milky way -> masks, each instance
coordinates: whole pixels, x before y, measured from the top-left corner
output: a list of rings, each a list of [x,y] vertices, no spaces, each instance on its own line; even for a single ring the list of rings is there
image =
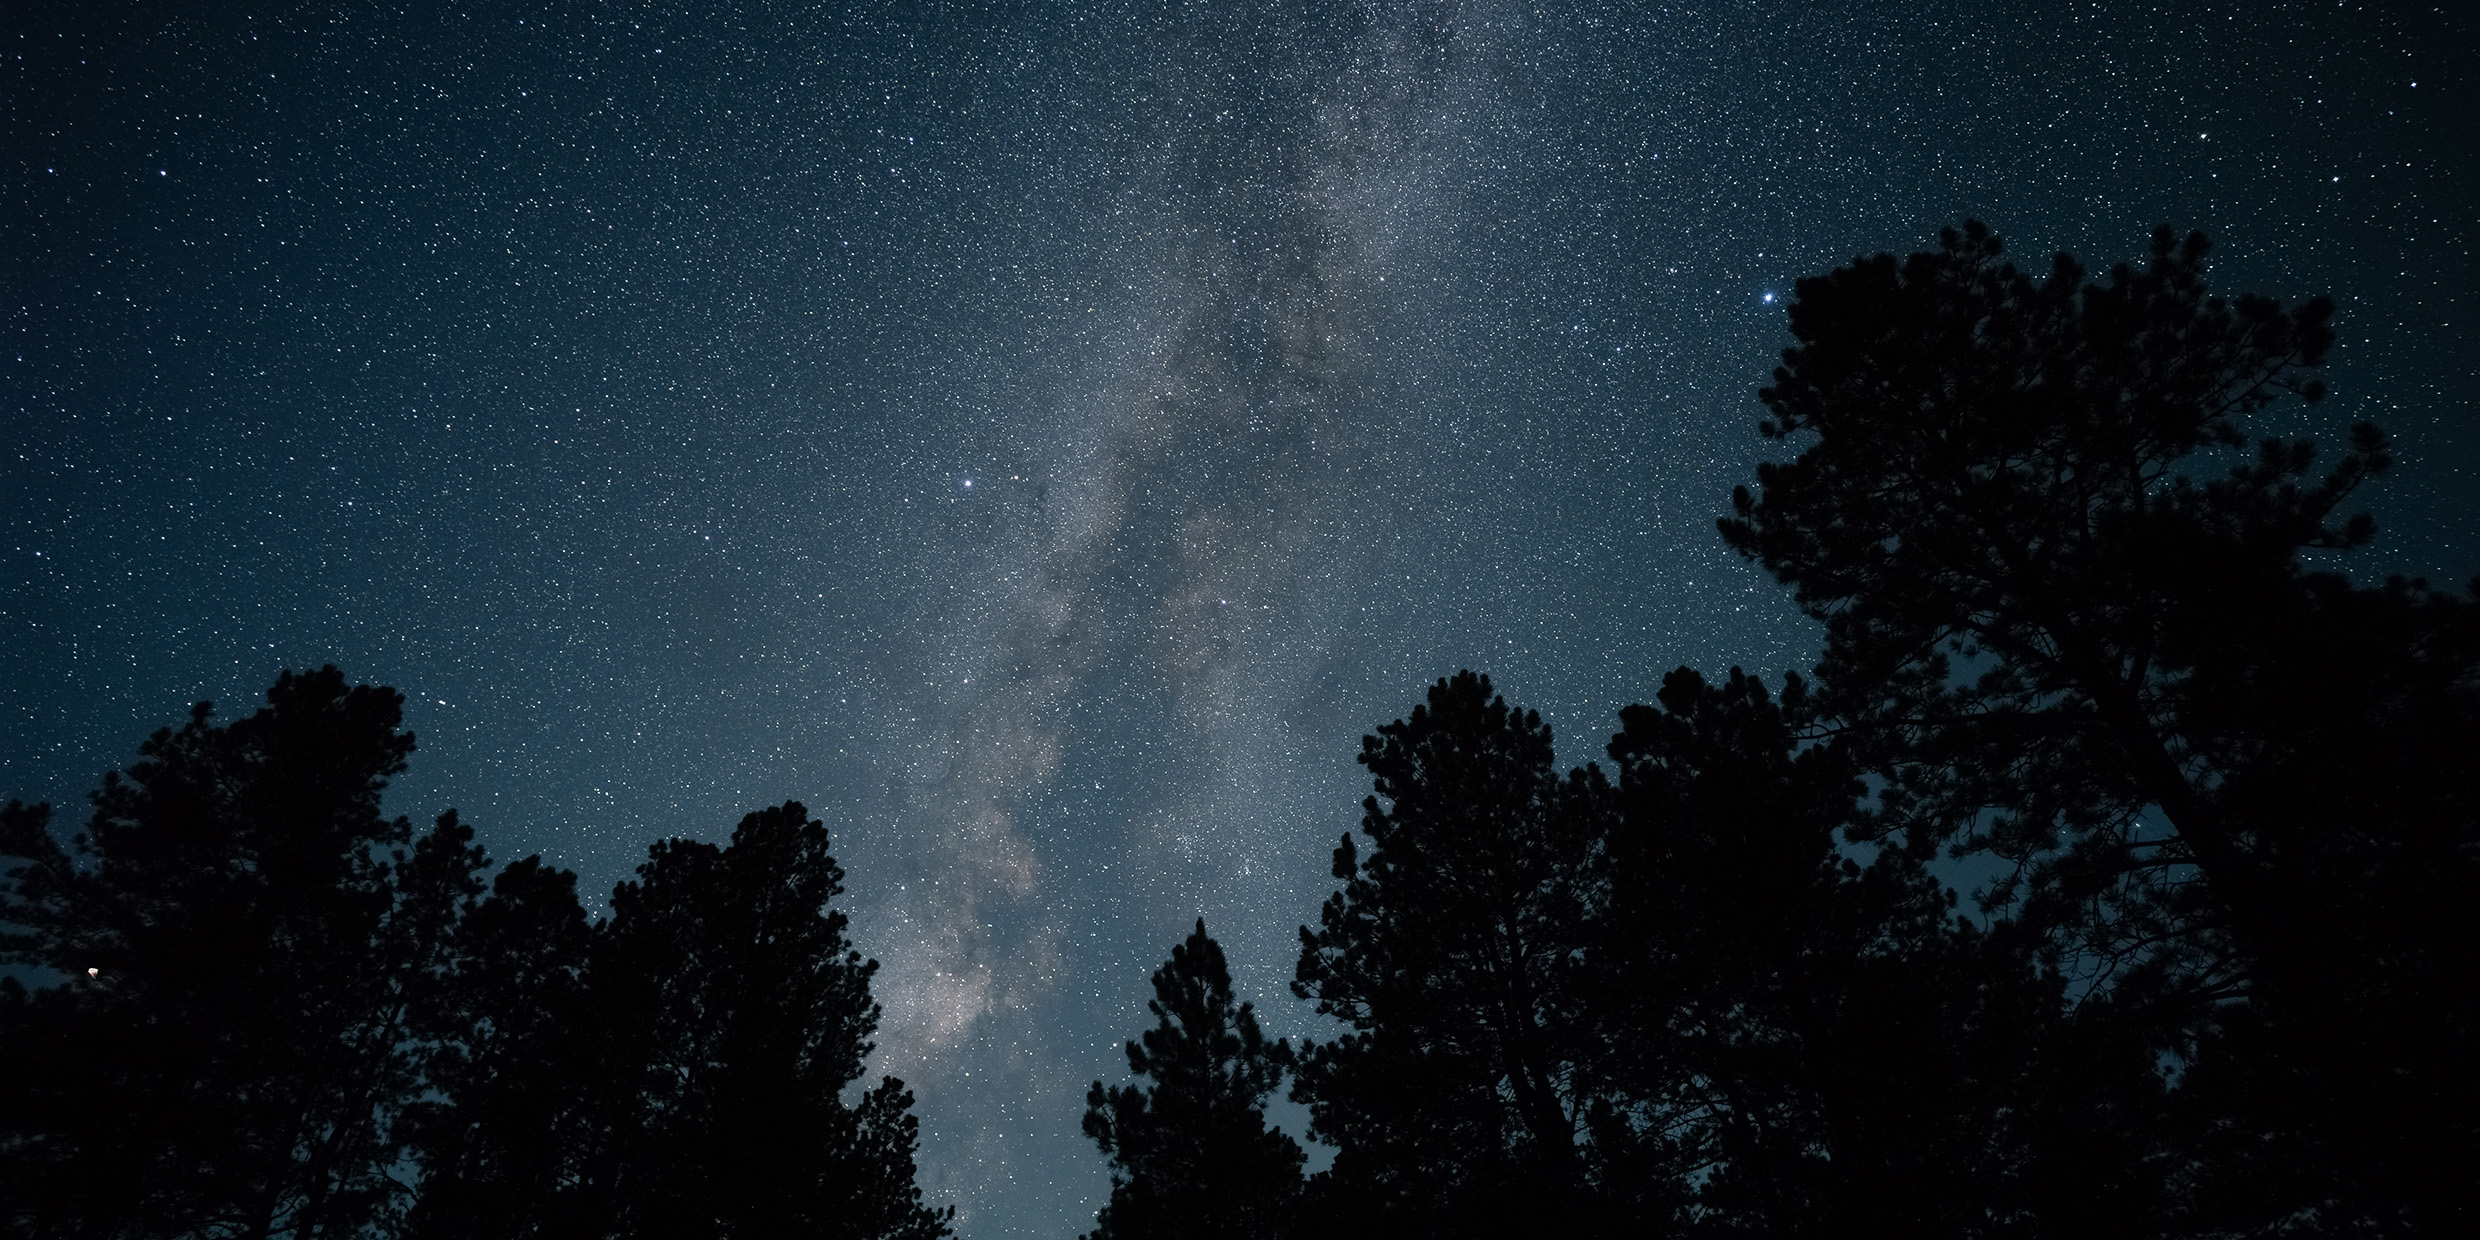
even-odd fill
[[[2463,133],[2480,39],[2443,6],[1786,4],[646,5],[573,2],[335,14],[330,6],[179,7],[154,16],[20,6],[9,17],[7,571],[0,575],[0,793],[66,804],[196,697],[244,707],[284,668],[330,663],[403,690],[421,747],[389,807],[420,818],[456,804],[502,859],[539,851],[605,893],[664,835],[720,838],[746,810],[797,797],[830,823],[887,1016],[873,1064],[918,1092],[924,1184],[969,1237],[1076,1234],[1108,1190],[1101,1159],[1076,1131],[1086,1081],[1120,1078],[1151,970],[1202,915],[1275,1032],[1320,1032],[1283,986],[1363,791],[1358,736],[1407,710],[1430,679],[1472,666],[1551,719],[1564,761],[1590,760],[1616,713],[1680,663],[1780,674],[1812,659],[1813,632],[1772,585],[1720,549],[1711,522],[1769,446],[1753,430],[1791,284],[1862,252],[1927,245],[1941,223],[1986,217],[2025,255],[2131,256],[2160,221],[2213,233],[2221,286],[2341,299],[2335,415],[2384,421],[2406,464],[2375,493],[2386,567],[2458,581],[2480,567],[2471,187]]]
[[[1285,750],[1302,739],[1285,722],[1355,630],[1354,588],[1385,561],[1387,451],[1401,417],[1382,385],[1417,350],[1378,320],[1386,279],[1415,280],[1423,266],[1397,255],[1406,228],[1436,214],[1437,155],[1474,117],[1451,59],[1455,31],[1418,21],[1360,21],[1322,30],[1228,19],[1152,25],[1138,60],[1150,70],[1117,88],[1126,121],[1076,248],[1096,256],[1106,279],[1075,342],[1088,363],[1005,422],[1021,453],[956,481],[956,501],[998,509],[977,595],[940,664],[950,685],[931,702],[899,835],[920,842],[903,889],[875,919],[905,929],[887,941],[885,1071],[1015,1078],[1031,1122],[1061,1142],[1059,1098],[1075,1096],[1089,1048],[1059,1045],[1053,996],[1100,928],[1175,926],[1210,901],[1219,911],[1269,908],[1312,862],[1285,816],[1325,817],[1283,795],[1302,780]],[[1023,1161],[1001,1128],[980,1138],[967,1182]],[[1084,837],[1045,847],[1043,822]]]

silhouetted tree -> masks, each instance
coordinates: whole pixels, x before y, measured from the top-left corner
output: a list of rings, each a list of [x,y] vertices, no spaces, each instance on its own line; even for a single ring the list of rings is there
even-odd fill
[[[1875,824],[1959,839],[2023,862],[2021,916],[2052,928],[2097,969],[2149,968],[2169,1003],[2180,978],[2197,1021],[2192,1101],[2228,1073],[2230,1102],[2281,1100],[2275,1129],[2230,1145],[2277,1152],[2236,1191],[2215,1192],[2212,1167],[2182,1173],[2190,1200],[2231,1202],[2231,1215],[2196,1227],[2438,1228],[2470,1217],[2475,1104],[2471,992],[2480,840],[2469,781],[2451,777],[2479,732],[2480,631],[2471,604],[2406,582],[2371,591],[2302,566],[2303,551],[2346,552],[2373,536],[2368,518],[2335,519],[2348,495],[2389,462],[2381,434],[2362,422],[2337,466],[2311,480],[2312,445],[2269,438],[2218,478],[2195,454],[2245,448],[2247,422],[2287,394],[2315,403],[2333,305],[2208,296],[2202,237],[2157,233],[2147,268],[2119,267],[2097,284],[2064,254],[2040,282],[2002,261],[1999,241],[1976,222],[1902,263],[1885,254],[1801,283],[1789,317],[1797,341],[1766,391],[1767,434],[1813,440],[1795,461],[1759,467],[1760,492],[1739,491],[1724,538],[1774,571],[1827,627],[1822,699],[1865,766],[1885,780]]]
[[[1787,581],[1827,631],[1817,690],[1791,677],[1778,700],[1739,670],[1718,686],[1682,668],[1611,742],[1615,788],[1593,767],[1557,778],[1547,730],[1466,672],[1363,745],[1378,791],[1334,857],[1338,891],[1304,937],[1295,990],[1350,1032],[1302,1051],[1293,1090],[1338,1156],[1303,1192],[1303,1232],[1344,1235],[1573,1233],[1797,1236],[2450,1235],[2474,1224],[2480,950],[2480,786],[2461,773],[2480,742],[2480,604],[2398,579],[2370,589],[2305,563],[2367,544],[2373,523],[2336,514],[2389,457],[2372,425],[2319,477],[2312,443],[2264,439],[2225,469],[2216,464],[2278,400],[2319,401],[2332,305],[2207,295],[2202,238],[2157,234],[2147,267],[2120,266],[2097,284],[2063,254],[2043,281],[2017,271],[1975,223],[1905,261],[1881,255],[1800,285],[1764,432],[1806,444],[1737,495],[1725,539]],[[2002,861],[1973,922],[1930,868],[1941,849]]]
[[[609,1082],[596,1058],[604,1043],[597,1013],[586,1005],[586,968],[591,929],[575,894],[575,875],[529,858],[506,867],[493,879],[491,895],[468,913],[455,929],[450,960],[419,1031],[430,1049],[424,1068],[432,1096],[411,1108],[407,1129],[409,1149],[420,1171],[420,1191],[407,1220],[406,1235],[450,1240],[579,1234],[579,1223],[596,1212],[576,1194],[596,1154],[592,1102]]]
[[[1618,775],[1617,817],[1608,837],[1609,895],[1592,954],[1588,1010],[1608,1035],[1595,1071],[1602,1085],[1593,1141],[1616,1189],[1642,1196],[1637,1208],[1780,1235],[1806,1235],[1833,1213],[1824,1199],[1844,1171],[1824,1121],[1813,1016],[1835,1007],[1831,975],[1850,965],[1856,944],[1835,941],[1843,875],[1834,842],[1856,799],[1851,777],[1824,748],[1798,752],[1796,729],[1805,718],[1803,685],[1793,679],[1779,707],[1756,681],[1736,671],[1719,691],[1684,667],[1666,678],[1657,708],[1628,706],[1608,750]],[[1937,1197],[1907,1192],[1913,1185],[1863,1175],[1897,1192],[1902,1210],[1931,1208]],[[1921,938],[1923,909],[1912,908],[1906,939]],[[1845,1153],[1856,1161],[1903,1151],[1872,1148]]]
[[[407,820],[381,818],[378,795],[414,745],[399,728],[402,698],[388,689],[348,685],[333,667],[279,678],[262,711],[220,727],[201,702],[183,729],[158,731],[126,774],[107,775],[87,829],[65,850],[47,833],[44,812],[11,805],[0,844],[9,856],[5,957],[67,978],[29,994],[13,980],[0,1000],[0,1032],[9,1065],[0,1128],[6,1218],[14,1235],[356,1235],[402,1207],[397,1118],[421,1086],[411,1042],[425,987],[482,860],[453,813],[417,841]]]
[[[1289,1062],[1286,1046],[1264,1040],[1249,1003],[1235,1003],[1225,955],[1200,918],[1195,930],[1153,976],[1155,1028],[1125,1046],[1131,1072],[1145,1083],[1108,1089],[1097,1080],[1089,1091],[1083,1129],[1111,1160],[1113,1191],[1087,1240],[1276,1240],[1296,1233],[1305,1155],[1290,1137],[1267,1126],[1264,1105]]]
[[[454,968],[445,976],[429,1076],[438,1098],[415,1112],[410,1145],[423,1170],[422,1193],[408,1220],[413,1235],[450,1237],[835,1237],[925,1240],[946,1234],[946,1212],[925,1208],[913,1178],[917,1127],[903,1083],[888,1077],[845,1104],[844,1091],[860,1078],[878,1015],[867,985],[877,966],[851,950],[843,914],[829,907],[843,881],[822,825],[793,802],[744,817],[727,848],[679,839],[657,842],[635,881],[614,892],[612,918],[590,930],[576,901],[573,876],[530,859],[507,868],[457,930]]]
[[[225,727],[200,703],[184,729],[157,732],[127,775],[107,775],[88,830],[65,847],[50,834],[48,807],[0,807],[0,960],[27,973],[0,983],[0,1230],[26,1236],[842,1237],[929,1240],[946,1234],[946,1212],[925,1209],[912,1179],[916,1126],[901,1082],[882,1080],[848,1104],[877,1020],[866,963],[849,946],[825,830],[795,802],[744,818],[729,848],[667,840],[615,895],[613,918],[589,928],[568,875],[531,859],[503,870],[482,899],[485,858],[453,810],[417,839],[406,820],[379,817],[379,794],[413,747],[394,691],[347,683],[334,668],[278,679],[265,710]]]
[[[1647,1225],[1665,1220],[1694,1233],[1790,1236],[2125,1234],[2159,1209],[2140,1169],[2142,1123],[2160,1118],[2151,1042],[2124,1037],[2124,1022],[2066,1008],[2059,977],[2038,967],[2031,938],[2005,926],[1988,935],[1953,917],[1955,895],[1925,870],[1936,840],[1895,838],[1857,847],[1847,835],[1862,788],[1841,751],[1800,739],[1815,721],[1804,683],[1790,677],[1779,702],[1737,669],[1719,686],[1684,668],[1667,676],[1656,707],[1629,706],[1608,751],[1618,770],[1617,820],[1608,836],[1609,885],[1581,1005],[1603,1033],[1604,1059],[1590,1066],[1593,1148],[1604,1186]]]
[[[841,1093],[860,1078],[880,1012],[868,992],[875,965],[850,948],[844,914],[829,907],[843,881],[824,827],[796,801],[744,817],[726,848],[681,839],[654,844],[637,880],[620,886],[591,948],[581,1033],[594,1039],[585,1146],[572,1187],[585,1235],[745,1238],[790,1235],[923,1240],[947,1234],[947,1212],[925,1207],[913,1178],[917,1126],[903,1082],[886,1077],[846,1106]]]
[[[1583,942],[1591,804],[1604,793],[1595,774],[1563,782],[1552,768],[1551,732],[1534,713],[1511,711],[1483,677],[1466,672],[1432,686],[1425,706],[1365,739],[1360,760],[1373,774],[1377,794],[1365,800],[1362,828],[1372,847],[1364,858],[1348,834],[1334,853],[1333,873],[1346,884],[1324,904],[1319,930],[1304,929],[1294,992],[1350,1026],[1351,1033],[1303,1049],[1294,1095],[1312,1108],[1312,1134],[1340,1149],[1320,1188],[1329,1217],[1372,1211],[1402,1229],[1495,1232],[1518,1226],[1566,1226],[1584,1203],[1585,1176],[1576,1140],[1584,1117],[1570,1075],[1582,1050],[1564,981]]]

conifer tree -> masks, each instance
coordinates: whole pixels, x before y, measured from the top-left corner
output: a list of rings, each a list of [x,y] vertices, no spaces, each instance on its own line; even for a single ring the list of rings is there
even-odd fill
[[[1617,811],[1606,842],[1610,881],[1581,998],[1609,1058],[1593,1066],[1598,1111],[1592,1137],[1604,1184],[1639,1219],[1723,1234],[1867,1236],[2130,1234],[2160,1215],[2161,1198],[2140,1165],[2157,1147],[2139,1129],[2162,1118],[2152,1056],[2159,1048],[2099,1009],[2070,1013],[2057,976],[2039,965],[2036,940],[2007,925],[1986,933],[1955,917],[1956,895],[1926,871],[1936,839],[1856,835],[1861,787],[1844,753],[1809,734],[1818,721],[1803,681],[1790,676],[1778,700],[1737,668],[1719,685],[1684,667],[1666,676],[1657,706],[1629,706],[1608,749],[1617,771]]]
[[[637,880],[620,886],[590,949],[584,1015],[572,1035],[593,1037],[586,1143],[576,1193],[595,1234],[632,1237],[711,1236],[726,1240],[794,1234],[855,1240],[930,1240],[947,1234],[948,1212],[924,1206],[915,1179],[916,1122],[902,1081],[885,1077],[847,1106],[842,1093],[860,1079],[880,1013],[868,990],[877,966],[850,947],[845,914],[832,908],[844,874],[828,852],[827,830],[796,801],[745,816],[724,848],[679,838],[654,844]]]
[[[1740,490],[1723,536],[1789,584],[1826,629],[1822,699],[1867,769],[1884,779],[1878,819],[2020,861],[2019,914],[2110,977],[2136,966],[2194,1012],[2189,1103],[2222,1089],[2189,1149],[2204,1152],[2214,1132],[2251,1132],[2186,1172],[2186,1200],[2230,1204],[2211,1227],[2452,1228],[2478,1218],[2467,1168],[2480,1150],[2480,1081],[2465,1050],[2478,1009],[2462,981],[2480,966],[2480,809],[2458,770],[2480,731],[2480,607],[2409,581],[2368,588],[2303,562],[2366,545],[2375,525],[2341,506],[2391,460],[2381,432],[2360,422],[2333,466],[2317,475],[2315,445],[2267,436],[2255,425],[2280,402],[2318,403],[2334,305],[2208,295],[2203,237],[2156,233],[2147,266],[2120,265],[2099,283],[2063,254],[2040,281],[2004,261],[1997,237],[1975,222],[1904,261],[1884,254],[1801,283],[1789,317],[1796,342],[1765,392],[1767,434],[1811,440],[1795,461],[1760,466],[1757,491]],[[2211,1185],[2250,1163],[2241,1187]]]
[[[424,1066],[431,1096],[411,1108],[408,1143],[420,1172],[420,1191],[407,1220],[406,1235],[454,1240],[577,1234],[576,1223],[595,1212],[577,1197],[576,1185],[590,1178],[594,1154],[591,1101],[603,1080],[597,1060],[603,1034],[586,1002],[586,965],[592,930],[575,895],[575,875],[529,858],[504,868],[493,880],[491,893],[456,926],[450,961],[420,1033],[430,1049]]]
[[[286,1236],[828,1237],[927,1240],[946,1235],[948,1212],[927,1209],[914,1182],[912,1098],[893,1078],[843,1096],[859,1080],[878,1012],[833,901],[842,884],[823,829],[795,802],[746,817],[728,847],[667,840],[614,896],[614,917],[589,928],[569,875],[530,859],[502,871],[482,898],[485,857],[453,810],[417,839],[406,819],[379,816],[379,794],[412,749],[397,694],[324,670],[279,678],[263,711],[221,726],[202,702],[184,729],[158,731],[126,774],[107,775],[87,831],[63,847],[44,807],[0,806],[0,961],[27,971],[0,984],[0,1232],[33,1237]]]
[[[8,855],[4,957],[67,979],[29,994],[12,979],[0,999],[0,1031],[9,1064],[0,1114],[1,1196],[14,1235],[355,1235],[401,1210],[406,1188],[392,1174],[403,1142],[398,1120],[420,1090],[419,1063],[410,1050],[426,986],[483,860],[453,813],[417,841],[406,818],[381,818],[378,796],[415,744],[400,728],[402,697],[387,688],[351,686],[331,667],[278,679],[263,710],[225,726],[200,702],[183,728],[156,732],[129,771],[106,776],[87,828],[65,849],[47,833],[44,813],[11,805],[0,846]]]
[[[1142,1083],[1112,1088],[1093,1083],[1082,1127],[1112,1162],[1113,1191],[1087,1240],[1276,1240],[1296,1234],[1304,1154],[1290,1137],[1267,1126],[1265,1101],[1280,1082],[1290,1056],[1283,1043],[1264,1040],[1250,1004],[1235,1002],[1225,955],[1200,918],[1194,931],[1153,976],[1155,1027],[1125,1046],[1131,1071]]]
[[[1340,1149],[1323,1191],[1339,1211],[1374,1211],[1405,1227],[1479,1231],[1527,1225],[1567,1225],[1584,1204],[1585,1168],[1577,1143],[1585,1106],[1573,1088],[1580,1033],[1567,988],[1573,960],[1583,946],[1594,808],[1602,797],[1598,774],[1562,781],[1552,769],[1551,733],[1535,713],[1511,710],[1482,676],[1468,672],[1434,683],[1423,706],[1364,740],[1360,760],[1373,774],[1376,794],[1365,801],[1361,828],[1372,844],[1366,857],[1348,834],[1334,853],[1333,872],[1345,885],[1324,904],[1318,930],[1304,928],[1294,992],[1351,1027],[1341,1038],[1304,1048],[1295,1095],[1312,1108],[1312,1134]]]
[[[656,843],[636,880],[615,891],[611,918],[590,928],[575,898],[574,876],[529,859],[506,868],[460,926],[429,1072],[437,1099],[418,1111],[412,1147],[424,1171],[409,1233],[437,1237],[842,1237],[854,1240],[931,1240],[946,1233],[947,1211],[926,1208],[914,1180],[917,1127],[903,1083],[890,1077],[843,1100],[862,1072],[879,1012],[867,989],[876,965],[851,950],[844,915],[830,906],[843,881],[823,828],[796,802],[745,816],[726,848],[677,838]]]

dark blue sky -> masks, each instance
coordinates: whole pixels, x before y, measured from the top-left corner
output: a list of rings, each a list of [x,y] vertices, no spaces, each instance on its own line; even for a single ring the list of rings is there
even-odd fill
[[[1985,217],[2033,264],[2066,247],[2098,265],[2135,255],[2160,221],[2213,234],[2221,289],[2338,296],[2342,333],[2326,430],[2367,415],[2395,432],[2403,465],[2369,497],[2390,531],[2368,566],[2459,581],[2480,569],[2480,364],[2475,363],[2475,34],[2463,5],[2231,4],[528,5],[10,5],[0,24],[7,108],[5,420],[0,420],[0,793],[67,804],[197,697],[246,710],[280,669],[328,663],[404,690],[421,747],[389,806],[420,819],[458,805],[503,859],[540,851],[607,892],[661,835],[722,836],[746,809],[799,797],[835,828],[862,944],[886,963],[881,1064],[918,1087],[928,1190],[959,1205],[962,1236],[1074,1235],[1106,1192],[1102,1161],[1075,1131],[1086,1080],[1119,1076],[1151,969],[1203,914],[1277,1032],[1310,1031],[1282,984],[1363,790],[1356,739],[1465,665],[1551,717],[1575,762],[1672,666],[1802,668],[1814,636],[1778,590],[1720,548],[1711,521],[1766,447],[1754,432],[1791,282],[1864,252],[1926,246],[1940,223]]]

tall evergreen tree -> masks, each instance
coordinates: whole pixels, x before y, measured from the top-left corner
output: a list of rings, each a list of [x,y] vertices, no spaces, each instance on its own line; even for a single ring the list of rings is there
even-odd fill
[[[483,860],[452,813],[417,841],[407,820],[380,817],[379,794],[413,748],[393,690],[348,684],[335,668],[280,677],[262,711],[222,726],[200,702],[185,728],[156,732],[127,773],[107,775],[88,826],[65,850],[47,833],[44,813],[11,805],[0,844],[9,857],[4,958],[68,978],[30,994],[12,980],[0,1000],[0,1031],[9,1064],[0,1114],[0,1199],[14,1235],[355,1235],[401,1208],[399,1116],[421,1087],[411,1046],[419,1004]]]
[[[1587,1010],[1605,1034],[1595,1069],[1601,1104],[1593,1137],[1615,1188],[1680,1225],[1695,1217],[1786,1235],[1807,1234],[1829,1214],[1827,1181],[1842,1172],[1822,1121],[1810,998],[1829,1011],[1835,1000],[1820,992],[1855,953],[1837,915],[1842,883],[1834,841],[1855,799],[1850,777],[1825,749],[1797,749],[1806,696],[1795,678],[1778,704],[1737,668],[1719,689],[1684,667],[1667,677],[1656,707],[1629,706],[1607,750],[1617,771],[1617,814],[1607,837],[1608,893],[1594,938]],[[1852,1165],[1892,1149],[1845,1151]],[[1905,1205],[1926,1206],[1935,1195],[1912,1194]]]
[[[1154,1027],[1126,1047],[1131,1072],[1143,1083],[1107,1089],[1100,1081],[1091,1085],[1083,1126],[1113,1165],[1113,1191],[1087,1240],[1278,1240],[1296,1233],[1305,1156],[1295,1141],[1266,1123],[1265,1101],[1281,1080],[1289,1057],[1285,1045],[1264,1040],[1250,1004],[1235,1002],[1225,955],[1200,918],[1195,930],[1152,977]]]
[[[1667,1219],[1693,1233],[1789,1236],[2127,1234],[2159,1211],[2140,1168],[2142,1123],[2160,1119],[2152,1042],[2124,1037],[2123,1022],[2070,1011],[2056,975],[2039,967],[2032,940],[2007,926],[1986,934],[1953,916],[1957,896],[1925,870],[1935,839],[1853,837],[1860,784],[1836,746],[1801,739],[1816,720],[1803,682],[1791,677],[1778,701],[1737,669],[1719,686],[1684,668],[1667,676],[1656,707],[1629,706],[1608,749],[1618,772],[1618,818],[1608,837],[1609,885],[1582,1005],[1600,1029],[1607,1059],[1594,1066],[1594,1149],[1606,1185],[1648,1223]]]
[[[573,1189],[586,1235],[745,1238],[795,1235],[880,1240],[927,1240],[947,1234],[947,1212],[924,1206],[913,1176],[917,1126],[903,1082],[885,1077],[847,1106],[842,1093],[860,1079],[880,1012],[868,990],[876,965],[851,949],[844,914],[830,907],[843,882],[824,827],[796,801],[744,817],[726,848],[681,839],[656,843],[635,882],[620,885],[590,951],[582,1032],[594,1039],[585,1152]]]
[[[1467,672],[1431,686],[1424,706],[1365,740],[1360,760],[1373,774],[1377,794],[1364,801],[1365,858],[1348,834],[1334,853],[1334,874],[1345,886],[1325,903],[1318,930],[1304,928],[1294,992],[1351,1027],[1342,1038],[1304,1048],[1295,1095],[1312,1110],[1312,1134],[1339,1147],[1323,1188],[1334,1213],[1373,1212],[1400,1227],[1461,1233],[1569,1223],[1584,1206],[1585,1173],[1578,1146],[1583,1105],[1572,1089],[1579,1034],[1565,983],[1583,940],[1593,805],[1603,793],[1594,774],[1563,782],[1552,768],[1551,733],[1535,713],[1511,710],[1483,677]]]
[[[574,1235],[595,1212],[577,1193],[597,1152],[590,1101],[606,1081],[597,1062],[602,1026],[586,1002],[586,966],[592,930],[575,894],[575,876],[528,857],[495,875],[490,896],[469,912],[455,929],[449,963],[419,1031],[428,1049],[425,1079],[432,1095],[411,1108],[407,1134],[421,1189],[407,1220],[406,1235],[447,1240]]]
[[[2369,590],[2303,566],[2302,552],[2348,552],[2374,535],[2370,520],[2337,516],[2354,489],[2389,463],[2380,432],[2360,423],[2335,467],[2312,477],[2313,445],[2267,438],[2216,477],[2207,454],[2246,449],[2250,422],[2287,396],[2317,402],[2333,304],[2208,296],[2202,237],[2157,233],[2147,267],[2120,266],[2097,284],[2063,254],[2041,282],[2005,263],[1998,239],[1975,222],[1904,262],[1883,254],[1801,284],[1790,317],[1797,343],[1765,393],[1768,435],[1814,438],[1795,461],[1759,467],[1759,492],[1740,491],[1725,539],[1774,571],[1825,624],[1824,699],[1884,785],[1882,821],[1989,848],[2026,864],[2023,916],[2050,924],[2098,968],[2137,963],[2185,979],[2207,1070],[2188,1096],[2232,1072],[2234,1100],[2284,1098],[2271,1138],[2233,1145],[2286,1151],[2204,1227],[2438,1228],[2471,1220],[2476,1080],[2465,1053],[2475,1006],[2459,978],[2480,964],[2480,838],[2469,783],[2446,775],[2480,732],[2480,632],[2471,603],[2404,582]],[[2189,1197],[2214,1201],[2207,1169]]]
[[[264,711],[222,727],[201,703],[184,729],[157,732],[128,773],[106,776],[89,829],[65,847],[50,834],[47,807],[0,806],[0,961],[30,971],[0,985],[0,1231],[36,1237],[278,1236],[839,1237],[934,1240],[948,1215],[923,1206],[912,1174],[916,1127],[902,1083],[889,1079],[842,1099],[860,1077],[878,1012],[833,900],[842,882],[822,828],[793,803],[746,817],[728,848],[668,840],[615,896],[613,918],[589,928],[568,875],[531,859],[504,870],[482,896],[485,858],[453,811],[416,839],[407,820],[380,818],[378,796],[414,745],[399,728],[401,697],[325,670],[280,678]]]
[[[422,1193],[408,1220],[412,1235],[450,1237],[847,1237],[853,1240],[926,1240],[946,1234],[946,1213],[922,1205],[912,1162],[918,1130],[903,1083],[890,1077],[843,1101],[861,1075],[878,1014],[867,984],[877,966],[851,950],[844,915],[830,906],[842,886],[823,825],[793,802],[744,817],[726,848],[675,838],[654,844],[637,879],[614,892],[612,917],[590,929],[574,895],[574,876],[530,860],[509,867],[458,929],[454,970],[445,978],[430,1072],[437,1099],[417,1113],[411,1146],[423,1170]]]

